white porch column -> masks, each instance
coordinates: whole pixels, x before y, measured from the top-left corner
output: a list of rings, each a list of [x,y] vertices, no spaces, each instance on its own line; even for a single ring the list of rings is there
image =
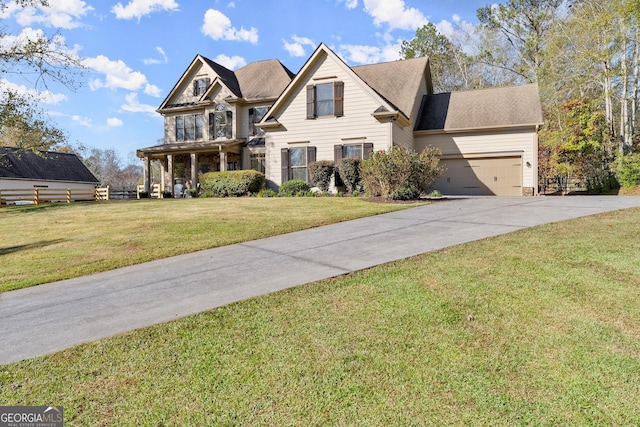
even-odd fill
[[[221,150],[220,151],[220,171],[226,171],[227,169],[227,153]]]
[[[191,188],[193,189],[197,189],[198,179],[198,157],[197,153],[192,153],[190,154],[191,158]]]

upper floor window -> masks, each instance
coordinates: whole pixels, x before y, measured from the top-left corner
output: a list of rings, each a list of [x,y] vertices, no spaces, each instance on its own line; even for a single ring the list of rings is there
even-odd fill
[[[209,113],[209,133],[210,139],[216,139],[223,138],[232,139],[232,113],[225,104],[217,104],[215,107],[215,112]]]
[[[344,83],[339,80],[334,82],[307,86],[307,118],[310,119],[323,116],[333,116],[338,117],[343,116],[344,92]]]
[[[193,95],[196,96],[201,96],[205,93],[207,88],[209,85],[210,79],[208,78],[199,78],[193,81]]]
[[[187,141],[201,139],[203,138],[203,114],[192,114],[194,115],[175,116],[175,137],[176,141]]]
[[[256,127],[256,123],[259,123],[264,117],[268,111],[268,107],[255,107],[249,109],[249,133],[252,135],[264,135],[264,130],[257,126]]]

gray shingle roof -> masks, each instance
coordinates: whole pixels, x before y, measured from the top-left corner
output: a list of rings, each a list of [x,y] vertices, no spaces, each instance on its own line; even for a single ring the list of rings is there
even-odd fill
[[[278,97],[292,80],[295,75],[283,65],[279,60],[272,59],[261,61],[253,62],[235,71],[235,75],[237,79],[242,97],[249,101],[263,99],[274,99]]]
[[[379,94],[411,119],[418,112],[413,110],[418,108],[420,102],[416,102],[416,98],[420,92],[421,87],[428,65],[428,58],[426,57],[412,59],[353,67],[352,70],[366,83]]]
[[[37,180],[93,183],[99,183],[98,179],[91,173],[78,157],[74,154],[43,151],[38,154],[28,150],[19,150],[15,148],[0,147],[0,178]]]
[[[236,97],[241,97],[241,91],[239,83],[234,72],[219,64],[207,58],[202,56],[203,60],[212,68],[226,86],[233,92]]]
[[[527,85],[445,93],[424,96],[422,101],[421,114],[417,123],[416,130],[454,130],[526,125],[537,125],[543,123],[541,103],[537,84],[529,84]]]

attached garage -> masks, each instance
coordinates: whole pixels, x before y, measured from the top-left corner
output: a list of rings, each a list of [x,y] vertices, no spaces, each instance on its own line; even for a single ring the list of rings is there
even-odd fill
[[[442,177],[431,187],[446,195],[485,195],[510,196],[537,195],[538,140],[537,131],[543,120],[537,84],[498,88],[430,95],[424,96],[420,118],[414,131],[415,150],[419,151],[429,146],[440,148],[442,153],[441,162],[447,168]]]
[[[446,170],[438,181],[432,186],[443,194],[454,195],[473,195],[522,196],[522,156],[517,157],[474,158],[450,159],[442,159],[440,163],[445,166]]]

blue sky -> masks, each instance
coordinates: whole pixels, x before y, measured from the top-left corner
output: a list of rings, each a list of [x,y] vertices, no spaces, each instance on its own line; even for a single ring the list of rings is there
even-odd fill
[[[25,36],[39,32],[63,37],[66,46],[82,58],[86,69],[75,78],[80,85],[74,92],[60,85],[51,84],[42,104],[56,126],[65,130],[71,143],[104,149],[115,148],[124,159],[131,158],[136,149],[158,144],[163,132],[162,117],[154,112],[196,55],[201,54],[234,70],[256,60],[276,58],[296,73],[320,42],[327,44],[350,65],[399,60],[400,42],[413,38],[416,29],[428,22],[436,24],[442,33],[455,37],[456,32],[477,24],[476,10],[491,2],[479,0],[119,0],[48,0],[50,7],[42,9],[25,9],[9,6],[2,16],[2,22],[8,34]],[[0,85],[32,91],[35,83],[26,76],[7,74],[0,76]]]

